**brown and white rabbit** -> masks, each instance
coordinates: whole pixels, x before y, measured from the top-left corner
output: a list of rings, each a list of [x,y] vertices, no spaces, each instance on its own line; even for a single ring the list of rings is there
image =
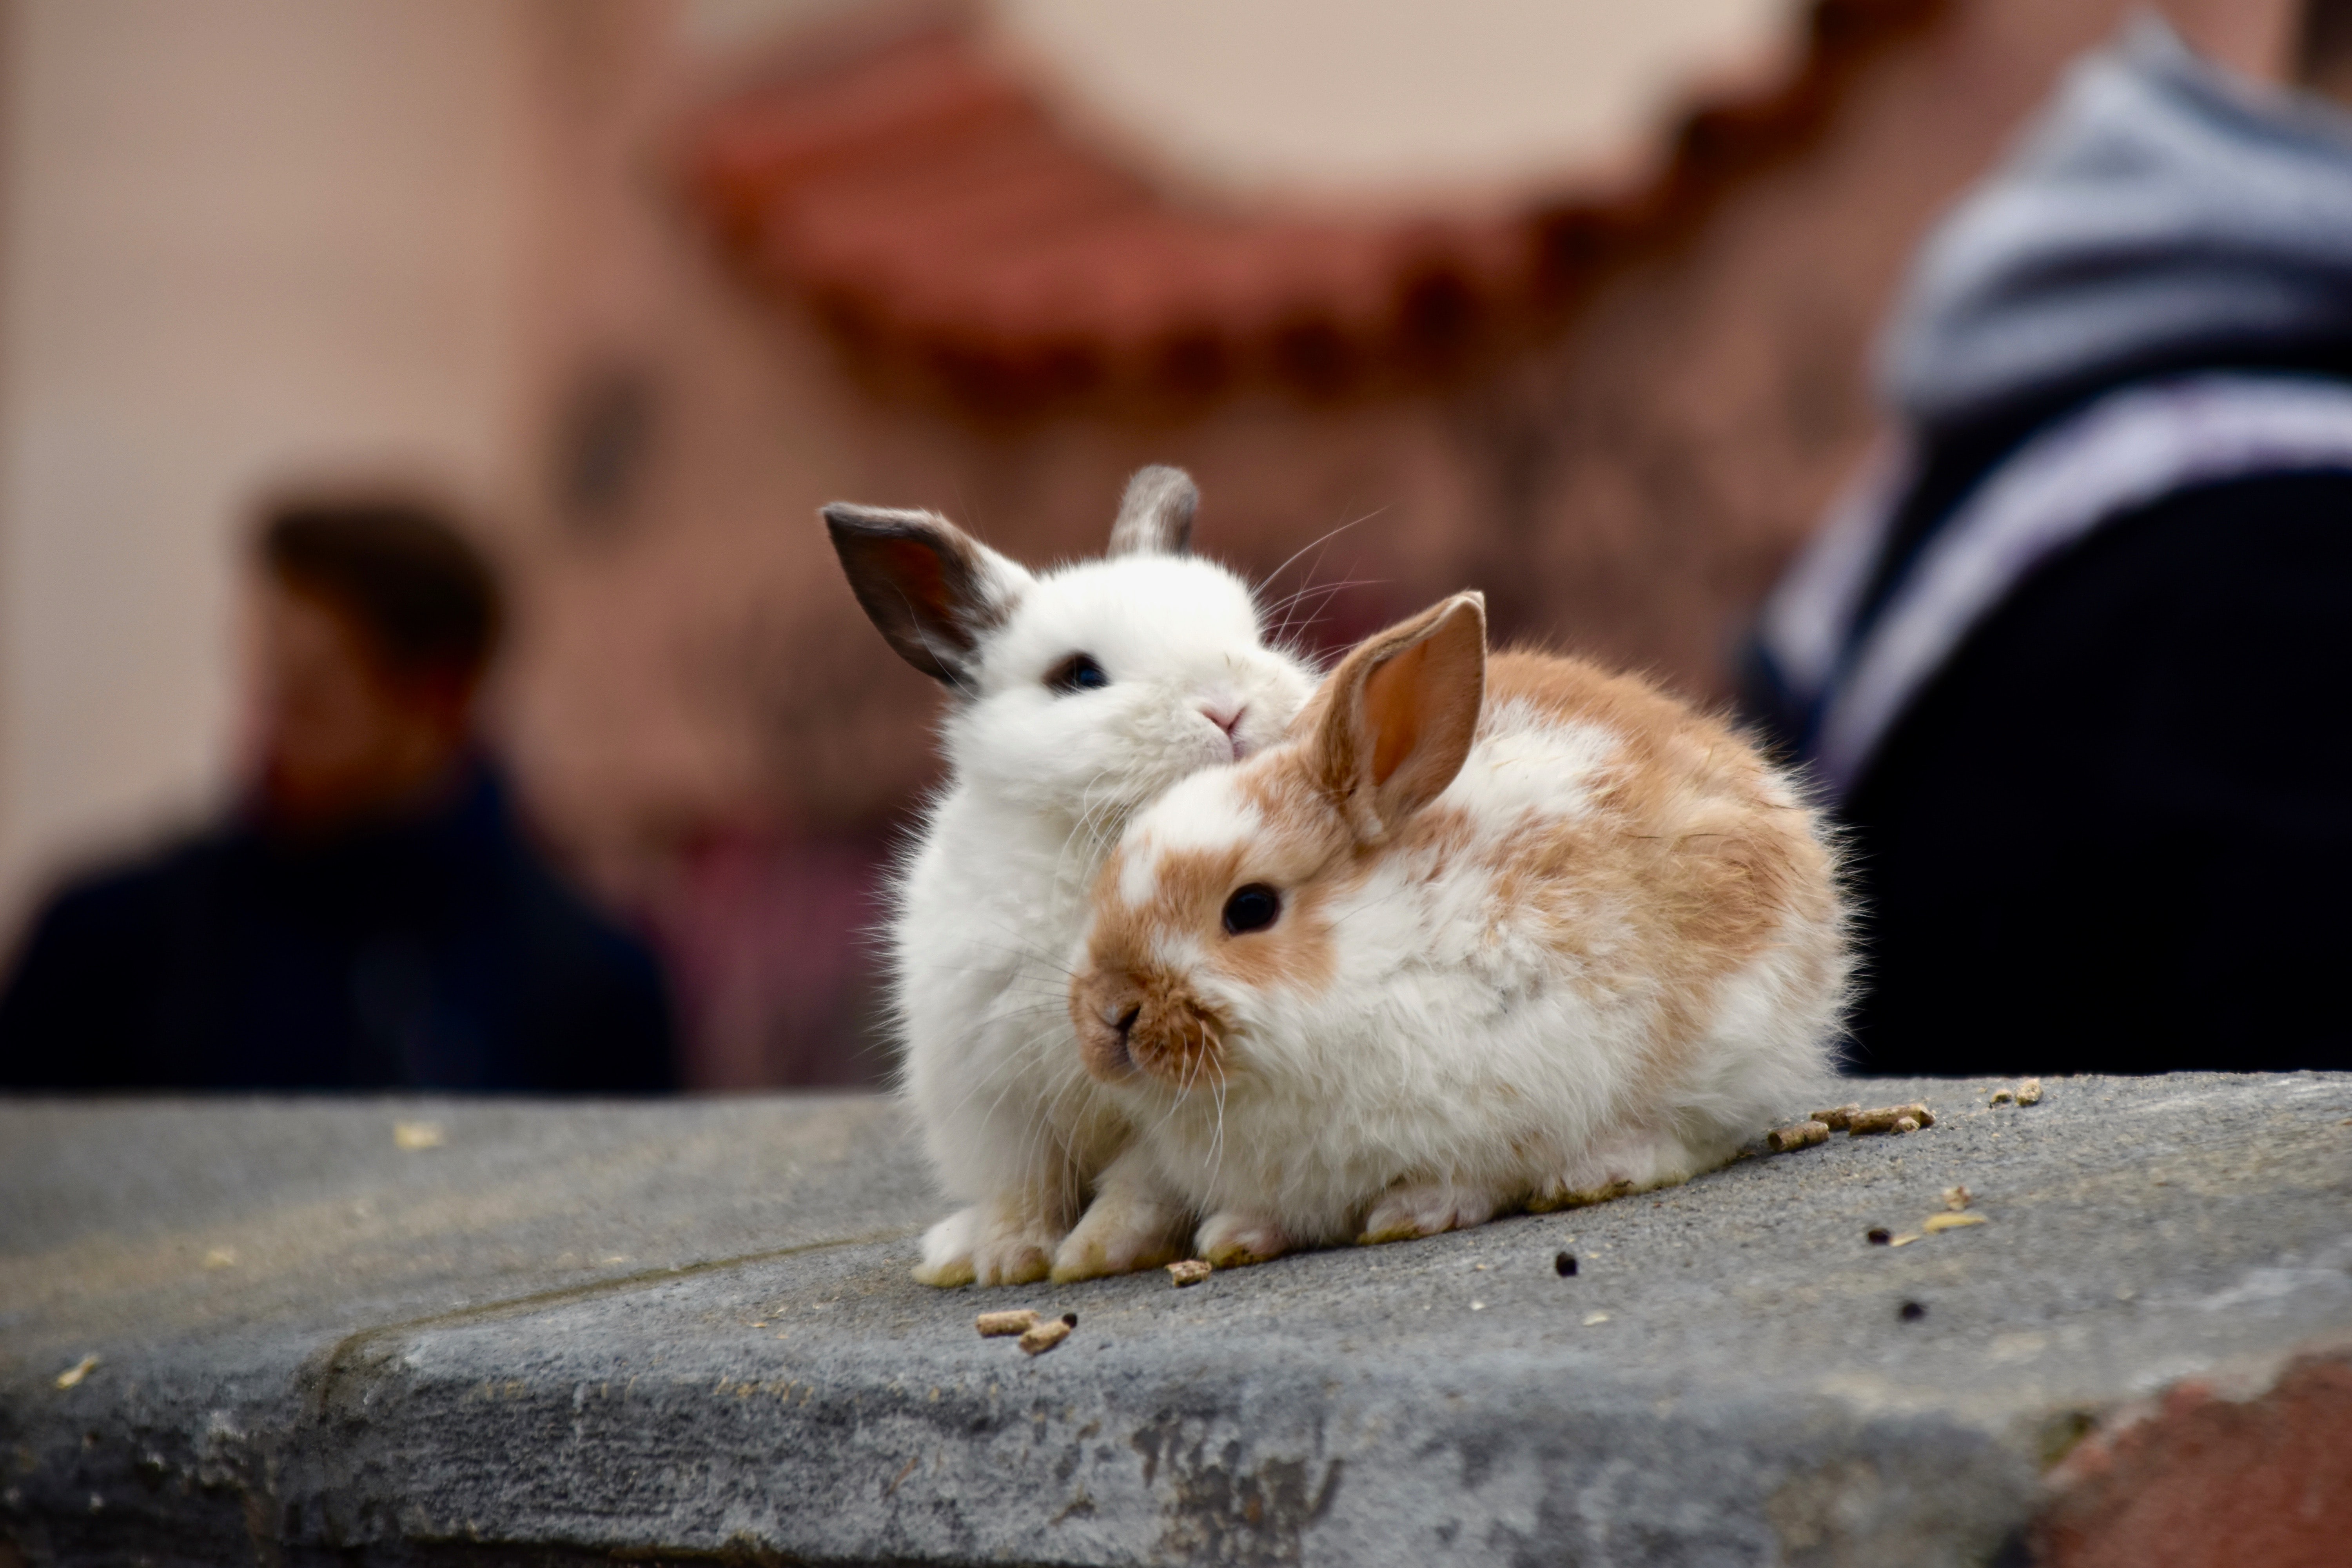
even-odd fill
[[[1478,1225],[1511,1208],[1553,1206],[1675,1183],[1726,1161],[1825,1071],[1851,966],[1833,853],[1797,789],[1731,730],[1639,680],[1571,658],[1486,649],[1483,600],[1465,593],[1367,640],[1332,671],[1279,744],[1238,765],[1194,773],[1135,816],[1099,875],[1070,1008],[1087,1069],[1125,1101],[1137,1139],[1098,1181],[1096,1203],[1059,1251],[1056,1277],[1119,1272],[1161,1256],[1198,1220],[1193,1247],[1214,1264],[1258,1261],[1300,1247],[1403,1238]]]

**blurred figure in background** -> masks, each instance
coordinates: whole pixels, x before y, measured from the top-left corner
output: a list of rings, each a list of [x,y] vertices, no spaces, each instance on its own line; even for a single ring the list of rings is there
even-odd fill
[[[398,500],[293,503],[277,510],[256,536],[251,577],[255,637],[249,676],[257,752],[247,795],[227,821],[149,858],[76,880],[39,912],[0,1005],[0,1086],[45,1088],[405,1089],[627,1092],[667,1089],[674,1081],[667,997],[650,954],[561,885],[517,827],[501,779],[477,746],[475,702],[499,637],[501,594],[486,560],[431,509]]]
[[[1903,1073],[2352,1068],[2352,1024],[2336,979],[2352,928],[2341,890],[2352,882],[2352,117],[2339,104],[2352,63],[2352,3],[2311,0],[2299,51],[2305,92],[2242,80],[2197,56],[2153,18],[2078,68],[2021,153],[1961,206],[1927,246],[1886,342],[1882,377],[1905,437],[1795,567],[1766,607],[1748,695],[1756,712],[1815,767],[1841,810],[1865,910],[1869,992],[1856,1016],[1859,1068]]]

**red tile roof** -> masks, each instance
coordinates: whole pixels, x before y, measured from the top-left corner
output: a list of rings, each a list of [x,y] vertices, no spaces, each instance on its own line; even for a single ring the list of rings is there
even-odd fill
[[[760,289],[814,308],[866,375],[937,390],[974,409],[1006,412],[1106,393],[1190,402],[1256,383],[1322,396],[1448,374],[1556,320],[1594,278],[1640,247],[1683,228],[1731,178],[1801,149],[1864,54],[1937,8],[1939,0],[1816,0],[1795,67],[1747,94],[1699,104],[1685,116],[1650,180],[1628,191],[1564,193],[1486,216],[1350,219],[1211,206],[1178,198],[1068,131],[1037,92],[992,56],[951,13],[891,35],[802,58],[700,117],[687,137],[687,188],[733,262]]]

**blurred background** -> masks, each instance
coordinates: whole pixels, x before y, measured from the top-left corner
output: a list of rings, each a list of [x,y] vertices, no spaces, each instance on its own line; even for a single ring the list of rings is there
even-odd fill
[[[869,1082],[885,1073],[868,944],[877,867],[932,773],[933,690],[885,648],[845,589],[814,510],[833,498],[937,509],[1030,562],[1098,549],[1125,474],[1150,460],[1190,468],[1203,491],[1199,546],[1288,590],[1331,584],[1313,635],[1328,647],[1465,584],[1485,588],[1500,630],[1650,670],[1698,699],[1724,699],[1754,607],[1874,436],[1866,354],[1914,246],[2078,54],[2117,26],[2119,0],[1033,0],[924,5],[841,0],[11,0],[0,8],[0,910],[12,942],[44,890],[91,858],[134,849],[216,810],[237,777],[238,554],[260,497],[306,483],[420,485],[460,500],[509,583],[514,628],[488,722],[530,823],[559,864],[665,961],[689,1087]],[[2286,48],[2294,0],[2179,0],[2162,8],[2208,54],[2261,73]]]

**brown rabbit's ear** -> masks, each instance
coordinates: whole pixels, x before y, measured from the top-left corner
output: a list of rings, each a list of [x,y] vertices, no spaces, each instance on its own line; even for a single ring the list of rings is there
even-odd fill
[[[1410,815],[1442,793],[1458,773],[1473,743],[1483,703],[1486,654],[1483,595],[1465,592],[1360,643],[1328,678],[1320,722],[1312,742],[1317,773],[1361,843],[1379,843]]]
[[[954,687],[969,686],[980,639],[1008,618],[1029,576],[1021,567],[973,540],[936,513],[833,504],[821,509],[831,538],[856,597],[892,647],[914,668]]]
[[[1195,484],[1182,469],[1165,466],[1149,466],[1135,472],[1126,488],[1106,553],[1112,556],[1135,553],[1184,554],[1187,551],[1199,497]]]

